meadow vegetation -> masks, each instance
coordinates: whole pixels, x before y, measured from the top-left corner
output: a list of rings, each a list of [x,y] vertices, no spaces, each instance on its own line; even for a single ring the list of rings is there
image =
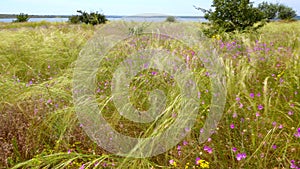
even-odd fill
[[[132,81],[129,87],[130,100],[135,107],[142,110],[149,108],[147,92],[159,88],[170,95],[167,104],[171,109],[158,123],[142,124],[134,123],[120,116],[112,102],[104,103],[111,93],[111,81],[113,70],[131,52],[149,46],[161,47],[173,52],[187,64],[195,74],[200,91],[198,100],[201,104],[197,120],[189,135],[175,147],[167,152],[154,157],[139,159],[121,157],[111,154],[100,147],[87,136],[78,121],[75,113],[72,95],[72,82],[74,65],[80,51],[91,37],[105,25],[74,25],[66,23],[58,23],[38,22],[36,23],[0,23],[0,143],[0,168],[136,168],[273,168],[300,168],[300,42],[300,22],[274,22],[268,23],[256,32],[231,34],[231,33],[216,34],[212,36],[210,46],[215,49],[216,57],[221,58],[225,68],[227,99],[224,113],[216,131],[205,143],[199,144],[197,139],[202,131],[203,124],[210,111],[210,74],[199,60],[195,51],[200,50],[198,46],[184,47],[173,41],[161,39],[156,43],[151,42],[140,33],[135,39],[127,41],[108,53],[107,58],[103,60],[97,74],[97,88],[95,92],[100,106],[105,106],[103,113],[105,117],[116,130],[132,137],[146,137],[162,130],[176,117],[172,116],[178,109],[175,104],[179,89],[170,75],[151,69],[144,71]],[[173,24],[179,27],[183,24],[193,24],[195,29],[199,30],[199,40],[205,36],[201,31],[208,27],[204,24],[198,23],[163,22],[162,24]]]

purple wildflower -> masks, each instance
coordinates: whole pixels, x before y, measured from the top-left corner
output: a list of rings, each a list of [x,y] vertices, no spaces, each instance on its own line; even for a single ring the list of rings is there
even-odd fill
[[[198,92],[198,98],[199,100],[201,96],[201,92]]]
[[[295,160],[291,160],[291,164],[290,168],[296,169],[300,169],[299,165],[299,161],[297,166],[296,162],[295,164]]]
[[[94,165],[95,167],[99,165],[99,162],[96,162]]]
[[[175,162],[172,158],[170,161],[169,159],[169,164],[172,165],[174,165]]]
[[[195,52],[193,51],[191,51],[192,56],[196,55],[195,54]]]
[[[190,57],[188,55],[186,58],[187,63],[188,62],[190,61]]]
[[[234,124],[230,124],[230,128],[233,129],[235,128]]]
[[[197,157],[195,162],[197,166],[199,164],[201,159],[198,157]]]
[[[105,161],[102,165],[103,167],[107,167],[108,166],[106,162]]]
[[[157,75],[157,72],[154,71],[150,73],[153,75]]]
[[[212,148],[211,148],[208,146],[204,146],[204,151],[208,152],[210,155],[212,152]]]
[[[52,103],[52,100],[50,99],[48,100],[47,101],[48,104]]]
[[[246,158],[246,153],[238,153],[236,156],[237,160],[239,161]]]
[[[258,111],[256,114],[256,117],[259,117],[260,115],[260,113]]]
[[[185,129],[186,132],[190,132],[191,130],[191,128],[187,127]]]
[[[243,104],[241,102],[239,108],[243,108]]]
[[[284,81],[281,77],[280,79],[280,83],[283,83]]]
[[[85,164],[84,164],[78,169],[84,169],[85,168]]]
[[[35,108],[34,111],[35,116],[38,112],[38,109]]]
[[[293,135],[297,138],[300,138],[300,128],[298,128],[297,133],[296,133]]]

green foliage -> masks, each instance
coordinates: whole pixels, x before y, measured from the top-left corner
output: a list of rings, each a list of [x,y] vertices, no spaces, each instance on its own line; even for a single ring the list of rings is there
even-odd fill
[[[264,13],[264,17],[268,19],[269,20],[277,18],[278,14],[278,6],[280,5],[271,3],[265,2],[263,2],[258,5],[258,9],[262,11]]]
[[[80,23],[80,19],[78,15],[74,15],[69,18],[69,22],[73,24],[79,24]]]
[[[264,17],[269,20],[273,19],[290,20],[295,17],[296,17],[296,13],[293,9],[282,4],[278,4],[277,2],[276,4],[265,2],[263,2],[258,5],[258,9],[262,11],[264,13]]]
[[[69,18],[69,22],[75,24],[82,23],[95,25],[100,24],[105,24],[107,20],[105,15],[101,14],[97,12],[94,12],[88,13],[84,11],[78,10],[77,12],[81,14],[82,15],[78,15],[72,16]]]
[[[253,7],[253,3],[248,0],[214,0],[211,6],[214,10],[211,9],[207,10],[202,8],[194,7],[199,10],[200,10],[205,14],[204,17],[212,23],[212,28],[206,29],[205,32],[207,35],[211,36],[217,33],[224,32],[242,31],[250,29],[256,29],[263,25],[263,23],[256,27],[253,25],[263,20],[263,13],[258,9]]]
[[[176,18],[173,16],[169,16],[166,18],[166,22],[176,22]]]
[[[291,8],[286,6],[282,4],[280,5],[279,6],[279,11],[278,18],[284,20],[290,20],[297,16],[296,13],[296,11]]]
[[[16,16],[16,20],[12,21],[15,22],[26,22],[30,19],[29,18],[28,14],[20,13],[20,14]]]

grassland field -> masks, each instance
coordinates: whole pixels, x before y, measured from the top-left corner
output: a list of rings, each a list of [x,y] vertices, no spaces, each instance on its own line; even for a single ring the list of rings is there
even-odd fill
[[[226,85],[227,92],[225,109],[216,131],[205,143],[199,144],[197,140],[203,126],[205,118],[210,112],[210,85],[209,74],[199,59],[193,59],[189,65],[195,74],[201,95],[198,100],[201,104],[196,122],[189,135],[176,146],[164,153],[153,157],[145,158],[127,158],[114,155],[101,148],[88,137],[77,118],[74,107],[72,93],[73,73],[76,61],[80,52],[89,40],[100,30],[105,26],[75,25],[64,23],[37,22],[31,23],[0,23],[0,168],[181,168],[204,168],[221,169],[225,168],[266,169],[300,168],[300,21],[286,23],[282,22],[271,22],[256,32],[218,35],[211,38],[210,47],[214,48],[225,67]],[[121,117],[111,101],[104,103],[111,93],[111,81],[114,70],[123,59],[133,50],[144,47],[144,42],[139,39],[129,44],[125,42],[105,56],[109,59],[103,60],[97,74],[97,89],[95,93],[100,106],[105,107],[102,112],[104,116],[116,130],[132,137],[148,137],[168,127],[174,117],[172,116],[178,109],[176,97],[180,92],[171,76],[153,69],[143,71],[129,86],[131,102],[137,109],[146,110],[150,107],[147,92],[159,88],[168,94],[168,111],[157,123],[137,124]],[[182,48],[177,42],[167,41],[152,43],[147,41],[147,45],[157,45],[175,53],[183,59],[198,57],[188,48]],[[192,24],[199,32],[208,25],[199,23],[161,23],[172,24],[179,27],[185,24]],[[200,32],[197,38],[203,38]],[[192,47],[197,50],[197,46]]]

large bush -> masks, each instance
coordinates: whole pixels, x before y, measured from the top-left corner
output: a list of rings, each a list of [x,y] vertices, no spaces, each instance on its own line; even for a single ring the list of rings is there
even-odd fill
[[[214,10],[210,9],[208,10],[202,8],[196,7],[196,9],[201,10],[205,14],[204,17],[211,22],[212,28],[207,29],[205,32],[208,35],[212,35],[221,32],[226,32],[241,31],[249,29],[255,29],[260,26],[254,27],[255,23],[257,23],[263,20],[263,13],[257,8],[253,7],[253,3],[248,0],[213,0],[213,4],[211,6]],[[262,24],[258,24],[259,26],[264,25]]]
[[[81,14],[82,15],[78,15],[72,16],[69,18],[69,22],[74,24],[81,23],[96,25],[98,24],[102,24],[106,23],[107,20],[105,15],[101,14],[97,12],[94,12],[88,13],[84,11],[78,10],[77,12]]]
[[[15,22],[26,22],[30,19],[29,18],[28,14],[20,13],[20,14],[16,16],[16,20],[12,21]]]

